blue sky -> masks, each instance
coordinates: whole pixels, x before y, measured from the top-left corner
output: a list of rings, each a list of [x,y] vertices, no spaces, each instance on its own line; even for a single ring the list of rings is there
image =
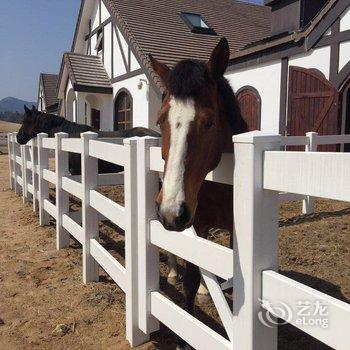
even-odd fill
[[[11,96],[30,101],[36,101],[37,96],[39,72],[58,73],[63,52],[70,50],[79,8],[80,0],[3,0],[1,4],[0,19],[0,99]],[[247,0],[245,2],[262,3],[264,0]]]
[[[1,2],[0,21],[0,99],[9,96],[17,97],[25,100],[36,101],[39,72],[54,73],[58,72],[63,52],[70,50],[80,3],[80,0],[7,0]]]

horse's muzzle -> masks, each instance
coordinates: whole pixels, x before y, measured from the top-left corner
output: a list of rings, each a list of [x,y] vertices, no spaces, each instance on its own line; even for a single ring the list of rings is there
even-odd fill
[[[178,212],[176,215],[169,213],[163,212],[158,204],[156,206],[158,219],[162,224],[166,230],[180,232],[192,226],[192,219],[190,211],[186,203],[182,203]]]

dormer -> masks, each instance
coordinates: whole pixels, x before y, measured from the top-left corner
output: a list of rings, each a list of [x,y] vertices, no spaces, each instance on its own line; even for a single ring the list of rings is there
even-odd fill
[[[293,32],[298,31],[305,27],[319,12],[329,0],[265,0],[265,6],[270,6],[272,11],[271,28],[271,36],[289,32]]]

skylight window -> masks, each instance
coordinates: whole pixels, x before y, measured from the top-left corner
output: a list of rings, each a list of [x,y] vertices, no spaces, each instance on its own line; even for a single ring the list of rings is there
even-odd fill
[[[189,28],[190,28],[191,32],[201,34],[216,35],[216,33],[205,21],[200,14],[182,12],[180,15],[181,17]]]

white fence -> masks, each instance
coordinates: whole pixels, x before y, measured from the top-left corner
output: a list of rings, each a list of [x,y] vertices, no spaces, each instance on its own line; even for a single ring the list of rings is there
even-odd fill
[[[8,134],[6,133],[0,133],[0,146],[7,146],[8,144]]]
[[[207,176],[207,180],[235,185],[234,195],[235,227],[233,250],[198,237],[193,229],[178,233],[166,231],[156,219],[154,200],[159,188],[159,172],[164,171],[158,139],[150,138],[124,140],[123,144],[110,140],[98,139],[96,134],[86,133],[79,139],[68,139],[66,134],[58,133],[55,139],[48,139],[44,133],[24,147],[15,142],[15,133],[9,136],[9,158],[11,187],[18,193],[21,186],[24,200],[33,199],[34,206],[39,212],[41,225],[47,224],[49,215],[56,219],[57,249],[68,246],[69,233],[83,245],[83,282],[98,281],[98,265],[104,269],[126,294],[126,334],[131,345],[135,346],[147,340],[152,332],[159,329],[160,321],[197,349],[277,350],[277,327],[272,323],[267,327],[258,319],[267,312],[285,320],[335,349],[349,350],[347,330],[350,324],[350,305],[278,274],[278,212],[281,192],[305,196],[330,198],[350,201],[350,154],[281,151],[281,146],[294,143],[312,148],[312,140],[336,143],[350,142],[350,136],[326,137],[315,135],[294,139],[254,132],[235,136],[235,168],[232,155],[225,154],[217,168]],[[223,337],[175,304],[159,292],[159,247],[199,266],[227,335]],[[101,215],[125,230],[125,268],[98,242],[98,222]],[[297,315],[298,300],[327,305],[329,328],[308,327],[298,322]],[[124,179],[125,207],[117,204],[97,191],[99,184],[121,184]],[[124,167],[124,175],[98,175],[97,159],[102,159]],[[80,177],[68,175],[68,152],[81,153],[82,173]],[[233,282],[233,313],[227,302],[216,277]],[[69,210],[68,193],[82,199],[81,224]],[[56,185],[56,204],[49,201],[48,183]],[[291,315],[277,313],[279,309],[270,306],[282,303],[289,306]],[[48,170],[49,150],[55,151],[55,172]]]

